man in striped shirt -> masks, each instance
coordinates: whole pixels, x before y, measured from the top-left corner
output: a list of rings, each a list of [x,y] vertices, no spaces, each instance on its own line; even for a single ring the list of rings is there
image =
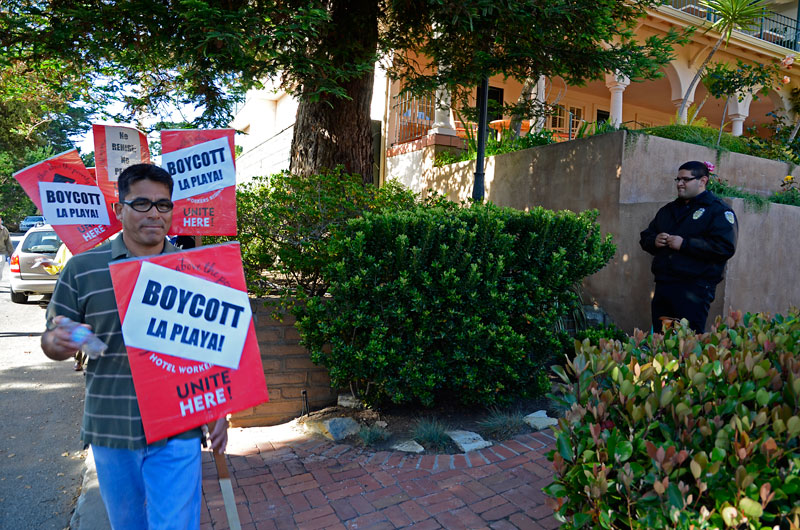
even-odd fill
[[[42,349],[50,359],[63,360],[72,358],[80,346],[60,323],[63,317],[88,325],[109,348],[97,359],[89,359],[86,370],[86,393],[81,435],[84,442],[91,445],[96,465],[101,492],[113,529],[199,528],[201,497],[200,429],[194,429],[149,445],[146,441],[109,270],[109,262],[120,259],[155,255],[178,250],[165,240],[172,218],[172,178],[166,171],[156,165],[138,164],[124,170],[118,179],[119,201],[113,208],[123,227],[121,235],[73,258],[64,267],[47,310],[47,330],[42,337]],[[216,423],[211,435],[213,448],[223,452],[227,441],[227,421],[223,418]]]

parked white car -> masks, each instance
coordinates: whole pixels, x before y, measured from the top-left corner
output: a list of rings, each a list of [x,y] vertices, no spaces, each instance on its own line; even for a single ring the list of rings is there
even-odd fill
[[[58,279],[58,274],[52,275],[47,272],[44,267],[36,264],[44,259],[53,260],[62,242],[50,224],[31,228],[17,245],[10,259],[9,275],[10,283],[10,296],[13,303],[26,303],[29,295],[40,294],[51,294]]]

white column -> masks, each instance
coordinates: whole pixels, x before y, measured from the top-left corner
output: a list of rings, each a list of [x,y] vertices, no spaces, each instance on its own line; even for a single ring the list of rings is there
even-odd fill
[[[741,136],[743,132],[743,127],[745,119],[749,116],[749,108],[753,98],[751,93],[730,97],[728,103],[728,110],[727,119],[732,120],[732,129],[731,133],[735,136]]]
[[[747,117],[747,114],[729,114],[728,116],[732,122],[732,127],[731,134],[734,136],[741,136],[743,133],[743,126],[744,122]]]
[[[686,124],[688,117],[688,110],[689,106],[693,103],[693,100],[689,100],[686,107],[685,107],[683,112],[680,117],[680,123]],[[683,99],[679,98],[680,99],[673,99],[672,102],[676,109],[680,109]]]
[[[436,91],[434,106],[434,122],[431,129],[429,130],[429,134],[440,134],[456,136],[457,135],[451,113],[451,97],[448,90],[443,86]]]
[[[615,126],[619,126],[623,120],[623,93],[626,88],[630,84],[630,80],[625,76],[617,74],[606,74],[606,85],[611,94],[610,103],[610,123]]]

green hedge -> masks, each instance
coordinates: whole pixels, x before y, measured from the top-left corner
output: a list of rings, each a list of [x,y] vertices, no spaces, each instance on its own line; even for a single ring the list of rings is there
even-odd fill
[[[344,173],[341,166],[318,175],[300,176],[285,172],[265,177],[256,177],[247,183],[237,186],[238,236],[209,238],[208,244],[239,239],[241,244],[244,268],[249,292],[255,296],[279,293],[289,296],[324,293],[327,288],[320,270],[331,261],[327,248],[331,235],[350,219],[358,217],[365,212],[413,208],[422,200],[418,195],[392,181],[380,188],[362,184],[361,176]],[[435,204],[443,200],[439,195],[432,195],[425,204]]]
[[[331,297],[313,297],[296,309],[303,343],[311,350],[313,361],[328,367],[334,387],[354,387],[369,404],[415,402],[430,406],[443,396],[466,403],[495,404],[517,396],[540,393],[548,386],[542,370],[551,354],[558,351],[559,341],[554,329],[557,318],[570,310],[575,298],[570,286],[603,267],[614,253],[614,245],[600,236],[595,213],[551,212],[540,208],[527,212],[476,204],[470,208],[428,207],[366,215],[348,222],[331,244],[332,264],[322,271]]]
[[[800,489],[800,314],[795,310],[786,317],[734,313],[716,331],[698,336],[685,325],[650,337],[639,331],[626,343],[602,340],[598,345],[586,340],[564,370],[556,369],[563,382],[558,399],[569,409],[556,430],[557,449],[548,455],[556,471],[555,482],[546,489],[563,528],[705,529],[718,528],[798,528]]]

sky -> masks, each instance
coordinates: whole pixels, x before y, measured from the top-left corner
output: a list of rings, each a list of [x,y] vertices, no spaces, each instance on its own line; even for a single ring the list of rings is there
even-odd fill
[[[180,108],[174,107],[163,112],[158,115],[145,116],[141,120],[144,129],[150,128],[155,123],[159,121],[191,121],[201,113],[191,105],[187,105]],[[71,138],[73,143],[81,154],[87,154],[94,151],[94,141],[91,127],[86,134]],[[122,123],[105,120],[97,119],[92,121],[93,124],[126,126],[138,128],[130,122]],[[123,112],[125,106],[120,102],[116,102],[105,109],[110,114],[118,114]],[[158,131],[148,134],[148,141],[159,140],[160,135]],[[154,156],[152,161],[155,163],[160,163],[160,156]]]

